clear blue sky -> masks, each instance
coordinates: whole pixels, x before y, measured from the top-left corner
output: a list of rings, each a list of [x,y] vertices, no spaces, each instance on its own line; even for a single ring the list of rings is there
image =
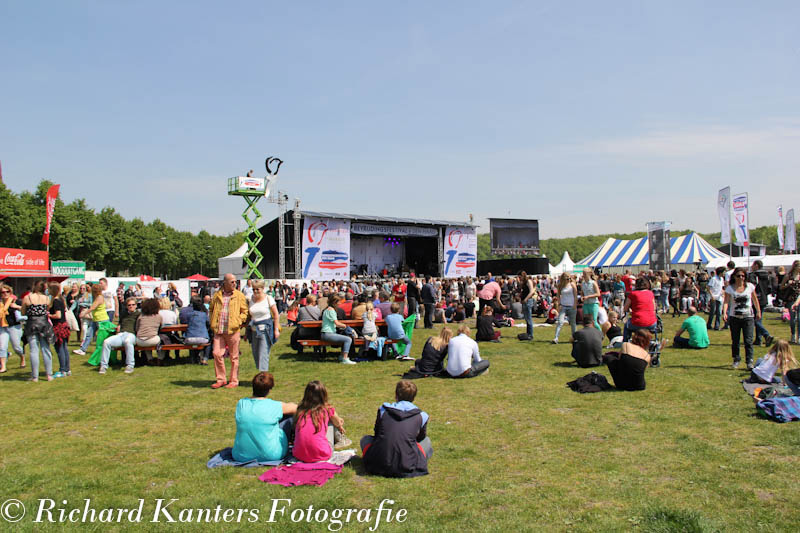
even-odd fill
[[[226,178],[254,169],[262,176],[265,155],[284,158],[278,185],[306,209],[465,220],[471,212],[482,225],[490,215],[541,219],[542,238],[643,230],[647,220],[671,220],[676,228],[718,231],[715,204],[717,190],[726,185],[751,194],[751,226],[776,223],[776,205],[800,209],[800,1],[641,2],[264,2],[0,1],[0,98],[0,153],[5,181],[13,190],[31,189],[43,177],[61,184],[66,201],[84,196],[93,207],[112,206],[127,217],[158,218],[181,229],[225,233],[241,227],[242,199],[226,197]],[[264,204],[265,217],[273,218],[277,208]]]

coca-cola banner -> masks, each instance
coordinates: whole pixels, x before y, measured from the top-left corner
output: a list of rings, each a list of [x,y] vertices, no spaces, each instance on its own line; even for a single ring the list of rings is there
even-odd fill
[[[8,275],[9,273],[20,272],[25,273],[49,275],[49,255],[47,251],[3,248],[0,248],[0,274]]]
[[[46,198],[46,225],[41,242],[46,245],[49,245],[51,223],[55,206],[59,191],[60,185],[56,184],[49,188]]]

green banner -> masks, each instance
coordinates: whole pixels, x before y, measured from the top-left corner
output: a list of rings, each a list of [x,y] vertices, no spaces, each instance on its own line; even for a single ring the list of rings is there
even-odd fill
[[[84,280],[86,268],[85,262],[79,261],[53,261],[51,264],[51,271],[54,276],[66,276],[70,279],[77,279]]]

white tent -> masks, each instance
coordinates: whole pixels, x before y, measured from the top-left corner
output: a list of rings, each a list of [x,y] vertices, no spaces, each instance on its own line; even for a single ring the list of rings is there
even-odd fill
[[[574,268],[575,263],[570,257],[568,251],[565,251],[560,262],[557,265],[550,268],[550,274],[553,275],[561,274],[565,272],[572,273]]]
[[[220,278],[227,273],[231,273],[235,275],[239,278],[246,276],[247,270],[244,261],[244,257],[247,251],[248,247],[247,243],[244,243],[235,251],[227,256],[218,259],[218,277]]]

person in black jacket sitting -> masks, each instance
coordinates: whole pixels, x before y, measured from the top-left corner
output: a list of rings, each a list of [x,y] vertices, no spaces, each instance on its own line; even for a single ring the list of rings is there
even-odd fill
[[[412,381],[400,380],[396,387],[394,403],[386,402],[379,408],[374,429],[374,436],[368,435],[361,439],[363,462],[367,472],[388,477],[414,477],[428,474],[428,462],[433,453],[431,442],[426,433],[429,416],[412,403],[417,393],[417,387]]]
[[[448,352],[448,344],[452,336],[452,332],[444,326],[438,336],[428,338],[423,348],[421,358],[415,361],[414,365],[408,372],[414,372],[423,376],[436,375],[444,370],[443,362]]]
[[[501,335],[501,331],[495,331],[494,328],[495,321],[493,315],[494,311],[493,307],[486,305],[483,310],[476,320],[476,341],[480,342],[485,341],[498,342]]]

